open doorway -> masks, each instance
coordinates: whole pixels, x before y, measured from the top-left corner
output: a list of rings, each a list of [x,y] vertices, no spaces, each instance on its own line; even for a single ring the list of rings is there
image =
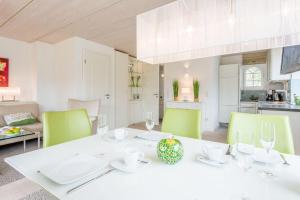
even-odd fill
[[[164,79],[165,81],[164,77],[165,77],[164,71],[164,67],[163,65],[159,65],[159,121],[161,125],[164,113]]]

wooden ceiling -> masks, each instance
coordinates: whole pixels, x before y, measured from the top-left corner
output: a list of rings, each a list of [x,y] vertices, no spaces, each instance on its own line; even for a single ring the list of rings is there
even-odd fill
[[[93,41],[104,44],[128,53],[132,55],[136,55],[136,15],[171,2],[175,0],[0,0],[0,36],[12,38],[28,42],[41,41],[49,43],[55,43],[73,36],[78,36]]]

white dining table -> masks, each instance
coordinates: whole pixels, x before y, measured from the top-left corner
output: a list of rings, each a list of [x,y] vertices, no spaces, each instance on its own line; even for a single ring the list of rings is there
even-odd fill
[[[119,143],[103,139],[103,137],[95,135],[46,148],[10,157],[5,159],[6,162],[30,180],[38,184],[59,199],[74,200],[82,200],[86,199],[93,200],[162,200],[170,199],[175,200],[228,200],[241,199],[246,190],[250,200],[300,200],[300,160],[299,156],[287,155],[286,158],[290,164],[289,166],[281,164],[274,169],[274,173],[275,177],[269,177],[263,176],[259,173],[260,165],[254,163],[251,170],[245,175],[243,170],[238,166],[237,162],[228,155],[228,162],[220,167],[214,167],[195,160],[196,155],[202,152],[203,145],[219,145],[227,149],[226,144],[175,136],[182,142],[184,149],[184,158],[175,165],[169,165],[164,163],[157,158],[156,148],[157,142],[139,139],[134,136],[143,132],[142,130],[128,129],[130,138]],[[55,183],[48,179],[38,172],[39,169],[50,164],[58,163],[71,156],[80,153],[92,155],[104,155],[103,159],[112,160],[127,147],[133,147],[143,151],[147,160],[151,160],[150,164],[143,164],[133,173],[127,173],[115,170],[99,178],[71,193],[67,194],[68,190],[80,184],[80,182],[73,183],[68,185],[60,185]]]

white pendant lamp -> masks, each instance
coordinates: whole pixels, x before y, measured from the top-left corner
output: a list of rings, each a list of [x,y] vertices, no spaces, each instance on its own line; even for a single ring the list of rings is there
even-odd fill
[[[141,14],[137,16],[137,56],[139,60],[154,64],[172,62],[214,56],[274,48],[300,44],[300,0],[179,0],[169,4]]]

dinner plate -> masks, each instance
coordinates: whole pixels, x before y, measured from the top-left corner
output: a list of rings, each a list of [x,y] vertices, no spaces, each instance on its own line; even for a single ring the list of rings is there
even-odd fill
[[[144,133],[140,133],[135,136],[138,138],[139,138],[152,141],[160,141],[162,139],[171,138],[172,136],[172,134],[166,133],[152,132],[148,133],[150,132],[142,132]]]
[[[41,174],[58,184],[64,185],[65,184],[70,184],[80,180],[101,170],[108,166],[108,162],[90,155],[84,154],[77,154],[60,162],[58,162],[52,163],[44,167],[43,167],[39,170]]]
[[[217,167],[221,167],[222,166],[226,163],[225,161],[225,157],[224,155],[224,160],[220,161],[217,161],[211,160],[200,154],[197,154],[196,157],[196,161],[198,161],[205,164]]]

